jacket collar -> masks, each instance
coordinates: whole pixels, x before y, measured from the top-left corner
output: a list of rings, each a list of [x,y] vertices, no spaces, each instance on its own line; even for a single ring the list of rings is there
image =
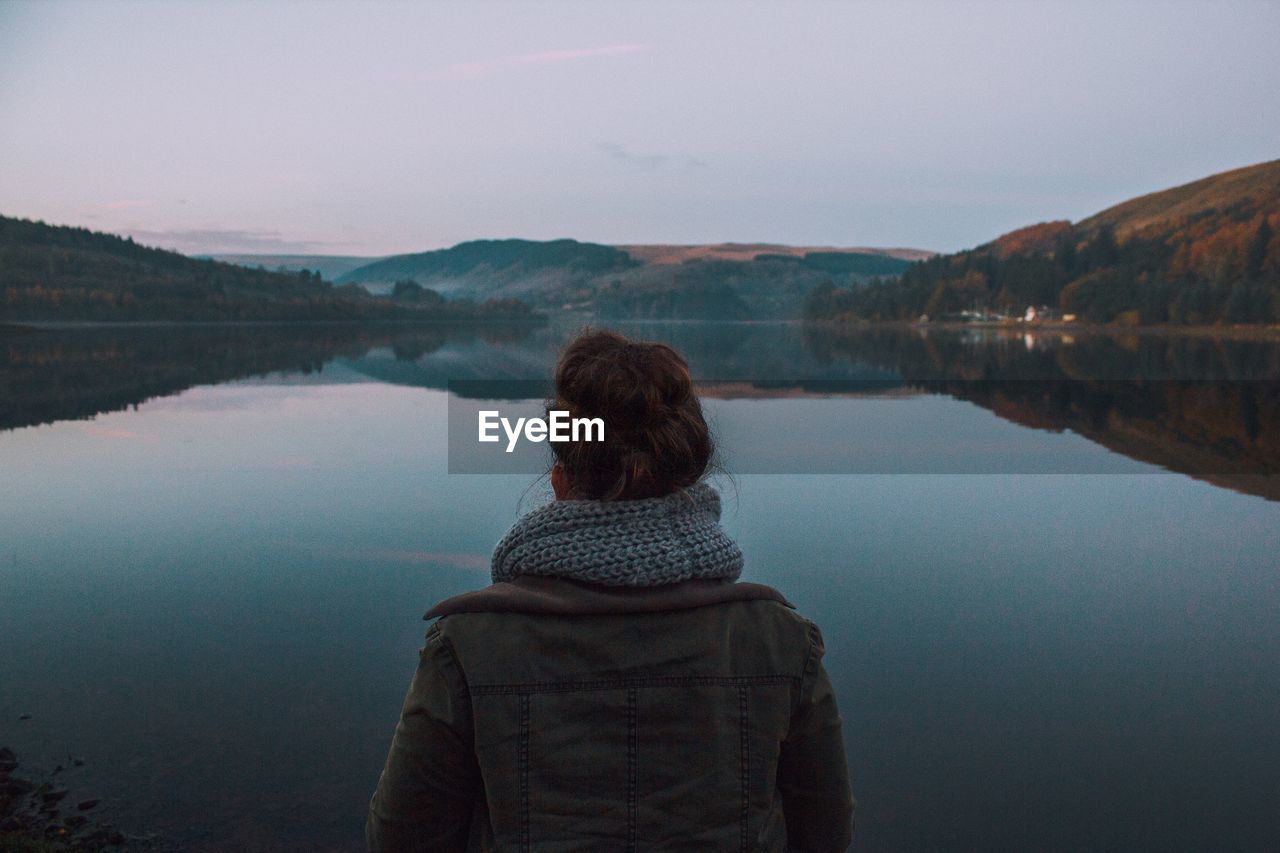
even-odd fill
[[[718,580],[691,580],[651,587],[617,587],[560,578],[521,575],[509,581],[494,583],[488,587],[454,596],[435,605],[424,615],[425,620],[459,613],[498,612],[568,615],[595,615],[673,611],[691,609],[733,601],[754,600],[771,600],[795,609],[779,592],[765,585]]]

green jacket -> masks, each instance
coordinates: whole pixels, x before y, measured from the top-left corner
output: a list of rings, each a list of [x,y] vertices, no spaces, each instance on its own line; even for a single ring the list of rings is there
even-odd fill
[[[697,581],[640,589],[618,589],[548,578],[524,577],[447,600],[427,614],[439,618],[429,631],[370,810],[365,832],[371,851],[844,851],[850,843],[853,807],[838,710],[821,658],[824,650],[820,631],[772,589],[757,584]]]

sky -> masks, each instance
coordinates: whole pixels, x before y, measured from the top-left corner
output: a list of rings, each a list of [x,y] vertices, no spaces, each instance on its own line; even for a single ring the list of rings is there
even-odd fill
[[[1033,0],[926,2],[524,2],[506,3],[77,2],[0,0],[0,213],[133,235],[138,241],[185,251],[378,255],[431,249],[478,237],[571,238],[608,243],[769,242],[959,250],[1038,220],[1078,219],[1130,197],[1280,156],[1280,2],[1104,2]]]

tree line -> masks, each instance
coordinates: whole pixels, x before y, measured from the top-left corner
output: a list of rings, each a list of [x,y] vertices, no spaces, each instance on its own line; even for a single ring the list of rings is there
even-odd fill
[[[531,316],[528,307],[516,300],[494,300],[484,303],[425,298],[413,299],[375,297],[356,285],[336,287],[309,269],[294,273],[273,272],[197,258],[138,245],[131,238],[0,216],[0,321],[304,321],[424,319],[436,320],[523,319]]]
[[[964,312],[1020,316],[1028,306],[1045,306],[1088,322],[1134,324],[1239,324],[1280,322],[1280,213],[1213,210],[1168,233],[1136,232],[1120,240],[1111,225],[1085,231],[1066,222],[1047,223],[1019,231],[973,250],[930,258],[912,265],[897,278],[877,280],[863,287],[840,288],[827,284],[811,292],[804,311],[808,319],[914,320],[925,314],[930,319],[950,319]]]

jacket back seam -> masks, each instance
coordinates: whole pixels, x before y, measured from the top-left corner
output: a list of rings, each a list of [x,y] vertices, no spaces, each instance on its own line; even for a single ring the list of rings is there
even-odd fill
[[[637,849],[638,821],[638,775],[637,771],[638,753],[638,690],[634,685],[628,688],[627,705],[628,745],[627,818],[628,822],[627,833],[627,853],[634,853]]]
[[[742,853],[747,853],[749,841],[749,823],[750,811],[749,788],[750,766],[749,697],[749,688],[745,685],[738,685],[738,690],[740,717],[740,782],[741,786],[740,847]]]
[[[530,738],[530,698],[527,693],[520,696],[520,729],[518,762],[519,767],[521,841],[522,850],[529,853],[531,847],[529,764]]]

